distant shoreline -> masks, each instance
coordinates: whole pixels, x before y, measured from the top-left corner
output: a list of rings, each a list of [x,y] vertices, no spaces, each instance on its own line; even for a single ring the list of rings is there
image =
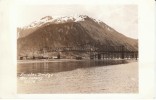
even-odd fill
[[[17,60],[17,63],[37,63],[50,62],[63,62],[76,61],[90,61],[88,60],[95,61],[109,61],[107,60],[111,61],[109,60],[116,61],[114,60],[118,61],[117,60],[123,61],[122,60],[129,62],[135,62],[139,60],[129,59],[100,59],[102,60],[96,59],[84,59],[80,60],[72,59],[42,59],[40,60]]]

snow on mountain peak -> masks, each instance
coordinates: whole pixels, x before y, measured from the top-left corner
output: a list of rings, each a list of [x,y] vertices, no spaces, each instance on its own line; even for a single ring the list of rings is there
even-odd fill
[[[33,22],[28,26],[24,27],[27,28],[32,28],[41,26],[47,23],[52,23],[57,24],[61,23],[72,22],[85,21],[85,19],[89,18],[87,15],[75,15],[73,16],[66,16],[62,17],[56,16],[52,17],[50,16],[46,16],[38,20]],[[100,23],[101,21],[93,19],[92,17],[91,20],[92,18],[95,22]]]
[[[85,15],[72,15],[74,16],[70,16],[58,17],[54,17],[53,21],[54,20],[55,20],[59,22],[60,23],[71,22],[69,21],[75,22],[80,21],[84,21],[86,17],[89,17]],[[56,23],[57,23],[57,22],[56,21]]]

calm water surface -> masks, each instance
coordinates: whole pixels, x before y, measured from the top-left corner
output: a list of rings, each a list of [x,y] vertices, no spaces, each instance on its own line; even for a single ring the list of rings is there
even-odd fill
[[[71,60],[73,61],[67,60],[53,60],[55,61],[45,62],[35,62],[27,63],[29,62],[25,63],[27,62],[24,63],[24,62],[16,64],[18,65],[17,68],[17,73],[19,74],[23,73],[28,74],[33,73],[37,74],[35,73],[55,73],[65,71],[69,71],[74,70],[80,68],[102,67],[109,65],[119,64],[126,63],[128,63],[124,60]]]
[[[41,61],[21,61],[19,62],[17,67],[18,77],[18,87],[17,89],[18,93],[30,94],[33,93],[37,94],[38,92],[39,94],[46,93],[128,93],[133,92],[133,93],[138,91],[138,80],[137,76],[138,76],[137,64],[135,63],[131,63],[119,66],[110,66],[115,64],[115,65],[124,63],[128,63],[127,62],[126,60],[64,60],[60,59],[62,60]],[[41,76],[37,76],[41,74],[43,75]],[[48,76],[51,75],[50,77]]]

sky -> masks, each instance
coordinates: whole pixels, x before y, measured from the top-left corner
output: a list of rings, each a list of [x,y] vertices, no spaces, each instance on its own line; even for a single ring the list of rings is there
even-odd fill
[[[138,6],[136,5],[35,5],[37,6],[32,5],[26,6],[18,6],[17,9],[17,25],[18,27],[22,27],[28,25],[32,22],[40,19],[46,16],[65,16],[82,15],[86,15],[95,19],[103,21],[105,23],[116,30],[117,31],[129,37],[137,39],[138,37]]]

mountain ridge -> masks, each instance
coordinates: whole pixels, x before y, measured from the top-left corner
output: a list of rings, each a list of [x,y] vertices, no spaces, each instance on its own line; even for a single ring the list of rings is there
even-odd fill
[[[18,27],[17,29],[17,33],[24,33],[21,35],[22,34],[18,34],[18,36],[16,37],[20,38],[24,36],[26,36],[30,33],[31,33],[37,29],[46,25],[53,24],[58,24],[70,22],[76,22],[83,21],[88,18],[91,18],[86,15],[77,15],[75,16],[62,16],[64,17],[58,16],[60,17],[56,16],[58,17],[55,16],[54,18],[51,16],[47,16],[43,17],[40,19],[31,23],[30,24],[30,25],[25,26],[21,28],[22,27]],[[92,18],[94,21],[99,23],[103,21],[97,20],[96,20]],[[22,31],[27,31],[25,32]]]
[[[18,55],[24,55],[29,52],[29,53],[36,52],[36,51],[41,49],[45,47],[43,46],[54,47],[59,47],[76,46],[77,43],[82,44],[90,42],[91,43],[96,43],[98,42],[104,45],[115,46],[122,46],[120,45],[126,46],[128,50],[133,50],[137,51],[138,49],[138,40],[130,38],[118,32],[101,21],[97,21],[87,16],[83,16],[83,19],[80,20],[76,22],[74,18],[71,22],[71,20],[66,21],[68,22],[54,23],[46,23],[43,25],[37,28],[32,29],[34,30],[28,32],[24,30],[24,31],[23,33],[22,31],[18,33],[20,34],[24,34],[25,33],[24,32],[28,35],[24,35],[22,36],[17,39],[18,51]],[[53,17],[49,17],[50,21],[52,18]]]

